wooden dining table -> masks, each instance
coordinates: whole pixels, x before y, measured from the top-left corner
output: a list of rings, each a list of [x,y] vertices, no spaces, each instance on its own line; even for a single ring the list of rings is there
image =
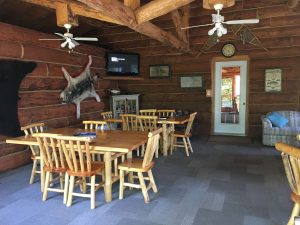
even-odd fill
[[[162,125],[163,130],[162,134],[163,142],[163,147],[162,151],[164,156],[167,156],[169,148],[171,148],[171,143],[175,142],[174,141],[174,135],[173,135],[175,131],[175,125],[179,125],[186,124],[189,120],[189,115],[184,115],[186,116],[176,116],[172,118],[158,118],[157,123]],[[105,119],[106,122],[115,123],[122,123],[122,119],[115,118],[111,118],[109,119]]]
[[[173,118],[164,118],[166,119],[159,118],[158,123],[162,125],[163,130],[162,134],[163,138],[163,155],[166,156],[168,155],[168,149],[172,147],[171,143],[174,143],[174,139],[175,125],[177,125],[186,124],[189,120],[189,115],[185,116],[177,116]],[[172,153],[172,150],[171,151]]]
[[[104,186],[105,198],[106,202],[112,202],[112,183],[119,179],[117,177],[113,177],[112,172],[112,160],[115,154],[121,154],[119,153],[127,154],[127,158],[132,158],[132,151],[143,145],[147,142],[148,138],[148,132],[114,130],[110,131],[90,130],[79,129],[77,128],[59,128],[57,129],[50,130],[46,132],[51,133],[72,136],[81,132],[89,132],[91,131],[96,132],[96,137],[90,145],[91,147],[91,151],[95,153],[104,155],[105,171],[105,182]],[[29,135],[27,136],[23,136],[12,138],[6,139],[6,143],[14,144],[27,145],[33,145],[37,146],[38,144],[37,140]],[[42,191],[43,189],[44,178],[44,174],[42,171],[41,181]],[[41,171],[43,166],[41,164]]]

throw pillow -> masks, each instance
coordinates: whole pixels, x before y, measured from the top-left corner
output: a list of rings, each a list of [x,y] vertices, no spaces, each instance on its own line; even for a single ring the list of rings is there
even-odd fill
[[[270,120],[273,125],[277,127],[282,128],[288,124],[289,120],[280,114],[276,112],[273,112],[267,116],[266,117]]]

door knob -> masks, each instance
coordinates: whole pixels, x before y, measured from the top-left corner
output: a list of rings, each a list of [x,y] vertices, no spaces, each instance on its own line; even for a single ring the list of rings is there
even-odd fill
[[[242,105],[246,105],[245,101],[244,103],[243,101]]]

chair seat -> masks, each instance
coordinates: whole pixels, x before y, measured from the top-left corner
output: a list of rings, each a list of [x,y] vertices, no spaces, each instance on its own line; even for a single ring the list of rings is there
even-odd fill
[[[91,171],[89,172],[87,171],[83,172],[79,171],[75,172],[76,171],[71,171],[69,168],[67,171],[67,173],[72,176],[86,177],[93,176],[97,174],[103,170],[104,168],[104,163],[102,162],[92,162],[91,165]],[[78,168],[80,171],[80,165],[78,162]],[[86,167],[86,163],[85,161],[85,165]]]
[[[191,133],[187,134],[184,133],[186,132],[175,131],[174,133],[174,137],[191,137]]]
[[[42,158],[40,156],[32,155],[31,154],[31,159],[34,160],[38,159],[39,160]]]
[[[154,161],[150,162],[148,166],[144,168],[142,167],[143,161],[143,159],[138,158],[134,158],[132,159],[128,159],[123,162],[124,163],[119,164],[118,168],[121,170],[124,170],[136,172],[146,172],[150,170],[154,165]]]
[[[50,172],[53,173],[62,173],[67,172],[67,168],[59,167],[51,167],[53,168],[45,166],[44,167],[44,171]]]
[[[296,203],[300,204],[300,196],[298,195],[294,192],[292,192],[290,198],[291,196],[291,200]]]

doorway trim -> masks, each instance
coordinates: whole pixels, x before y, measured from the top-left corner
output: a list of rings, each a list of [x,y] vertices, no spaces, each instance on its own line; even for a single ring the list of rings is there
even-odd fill
[[[214,130],[215,130],[214,124],[215,108],[215,72],[216,63],[219,62],[238,61],[246,61],[247,63],[247,76],[246,80],[247,86],[246,91],[246,95],[245,124],[245,136],[249,135],[248,134],[249,126],[248,128],[249,112],[249,68],[250,60],[249,56],[245,55],[238,55],[240,56],[235,56],[230,58],[220,57],[214,57],[211,62],[211,69],[212,73],[211,74],[211,79],[212,83],[211,85],[212,89],[211,108],[211,135],[215,134]]]

